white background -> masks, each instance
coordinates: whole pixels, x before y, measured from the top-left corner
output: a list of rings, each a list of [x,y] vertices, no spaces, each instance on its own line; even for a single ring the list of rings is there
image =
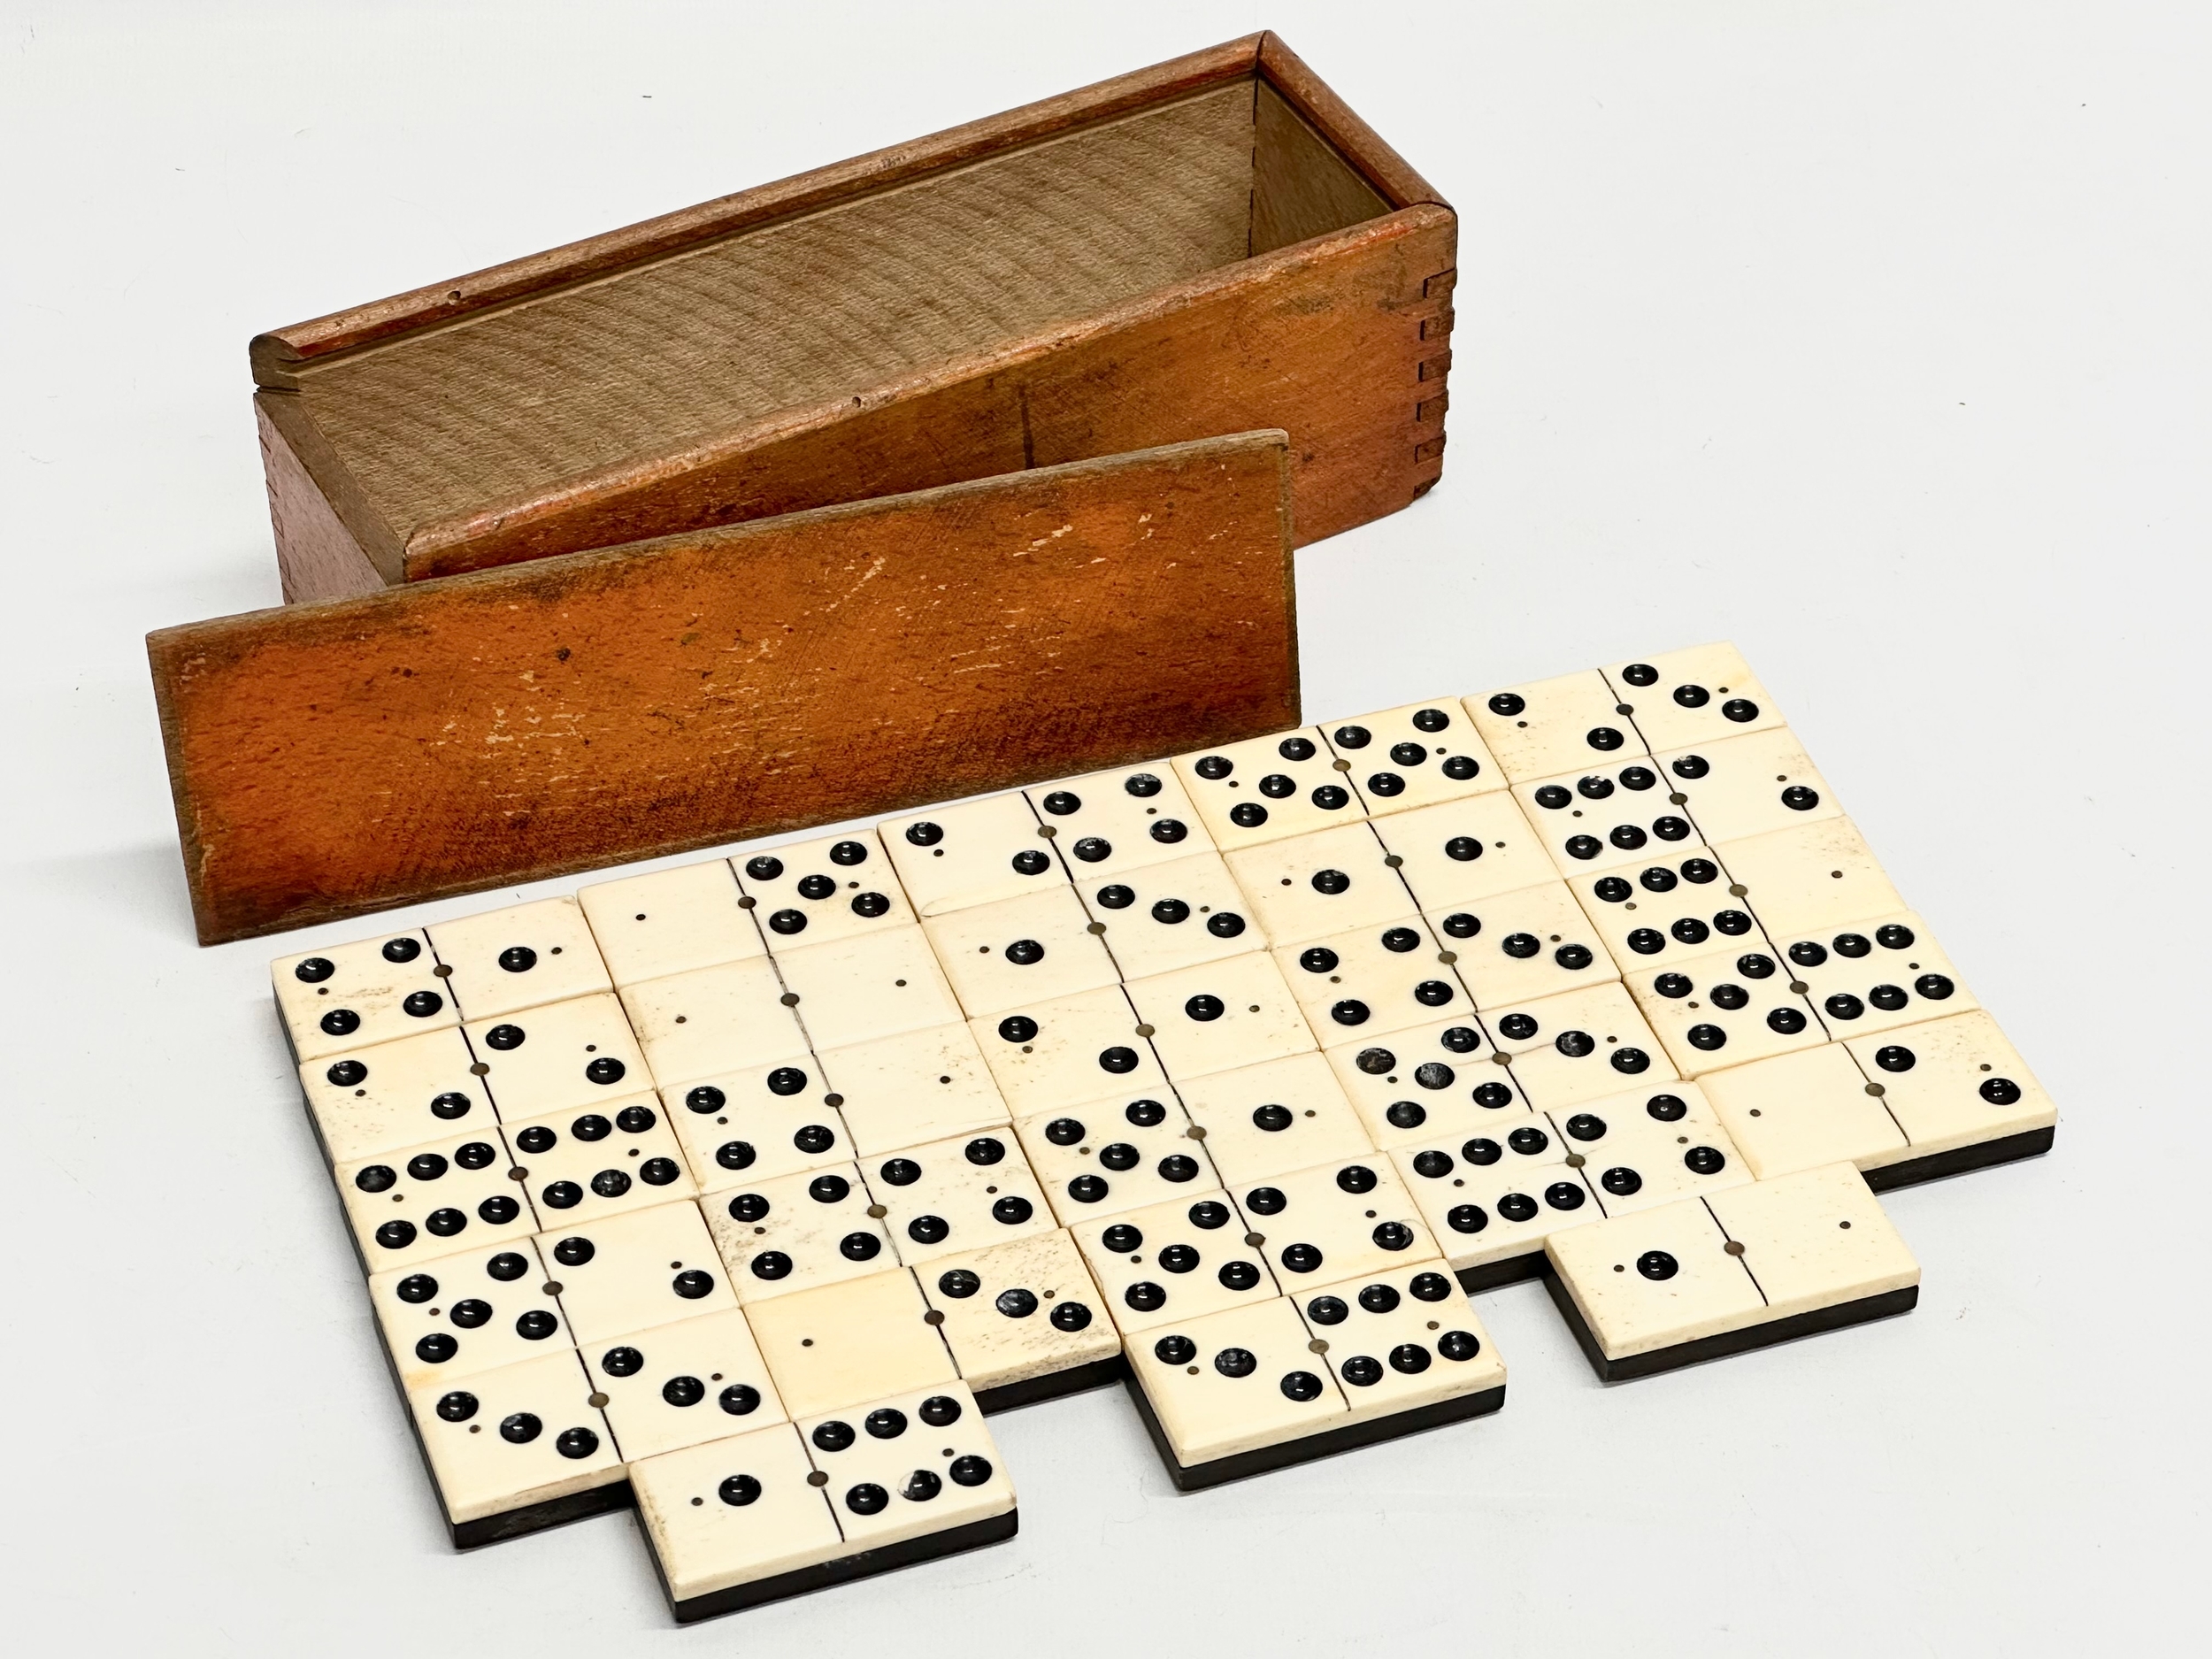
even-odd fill
[[[1961,1654],[2190,1646],[2205,1557],[2204,718],[2212,39],[2203,5],[1725,4],[792,5],[0,5],[0,524],[4,557],[0,1254],[6,1625],[20,1653],[1040,1653]],[[453,1556],[401,1419],[267,1001],[266,958],[364,932],[359,923],[203,952],[193,946],[140,636],[149,628],[278,601],[247,392],[249,334],[924,133],[1264,26],[1277,27],[1463,214],[1448,471],[1417,508],[1300,555],[1308,714],[1325,718],[1727,636],[1740,642],[1904,890],[2062,1103],[2055,1154],[1890,1199],[1926,1277],[1910,1317],[1602,1391],[1534,1286],[1479,1300],[1513,1379],[1500,1417],[1200,1496],[1172,1494],[1123,1397],[1108,1391],[997,1420],[1025,1523],[1015,1544],[675,1633],[627,1517]],[[408,923],[485,907],[495,895],[403,912]]]

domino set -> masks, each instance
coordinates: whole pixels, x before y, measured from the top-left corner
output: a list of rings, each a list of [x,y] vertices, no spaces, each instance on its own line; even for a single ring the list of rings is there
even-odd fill
[[[274,963],[275,992],[397,1383],[458,1548],[634,1503],[677,1619],[695,1619],[1012,1536],[1016,1493],[984,1420],[993,1412],[1122,1380],[1177,1486],[1188,1490],[1499,1409],[1506,1371],[1467,1294],[1539,1274],[1600,1377],[1619,1380],[1911,1308],[1920,1273],[1875,1193],[2048,1148],[2055,1110],[1919,918],[1907,907],[1736,650],[1717,644],[1047,784]]]

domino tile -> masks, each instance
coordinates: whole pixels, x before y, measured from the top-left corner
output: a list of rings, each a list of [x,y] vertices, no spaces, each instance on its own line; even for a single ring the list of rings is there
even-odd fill
[[[580,904],[573,898],[559,896],[436,924],[427,933],[441,964],[451,971],[446,980],[465,1019],[474,1021],[612,989],[612,981]]]
[[[913,925],[917,918],[875,829],[862,829],[790,843],[728,861],[741,894],[739,902],[760,921],[764,945],[772,954]]]
[[[659,1091],[666,1123],[679,1141],[698,1191],[708,1194],[741,1185],[852,1162],[857,1147],[820,1061],[803,1052]]]
[[[1024,792],[1041,823],[1056,827],[1056,842],[1078,881],[1110,880],[1150,866],[1214,849],[1211,837],[1171,764],[1156,763],[1102,772],[1033,787]]]
[[[576,895],[612,984],[618,987],[766,954],[766,946],[726,861],[716,860],[585,887]]]
[[[1252,919],[1251,907],[1220,856],[1209,851],[1113,876],[1079,878],[1075,887],[1124,979],[1136,979],[1266,949],[1266,934]]]
[[[1510,783],[1551,777],[1582,767],[1628,760],[1649,750],[1606,678],[1594,669],[1465,697],[1462,704]]]
[[[1308,1052],[1217,1073],[1182,1084],[1178,1092],[1214,1166],[1225,1185],[1252,1181],[1286,1171],[1365,1156],[1374,1145],[1326,1056]]]
[[[1160,1098],[1114,1095],[1085,1105],[1033,1115],[1014,1126],[1025,1155],[1062,1225],[1217,1187],[1220,1184],[1205,1143],[1174,1094]]]
[[[1056,826],[1041,824],[1024,796],[1016,792],[930,810],[926,813],[887,820],[880,826],[881,838],[913,910],[924,918],[1067,882],[1070,874],[1053,847],[1058,833]]]
[[[416,930],[278,958],[271,965],[272,980],[280,1014],[296,1060],[303,1063],[458,1024],[460,1015],[425,933]]]
[[[1225,854],[1365,818],[1368,805],[1351,779],[1351,764],[1338,758],[1315,728],[1305,728],[1174,757],[1172,766],[1217,847]]]
[[[1440,698],[1329,724],[1321,730],[1336,757],[1347,763],[1373,816],[1380,817],[1502,789],[1507,781],[1457,698]]]
[[[616,996],[603,992],[565,1002],[544,1004],[465,1025],[462,1029],[484,1071],[483,1079],[503,1119],[518,1121],[575,1106],[603,1106],[654,1087],[655,1078]]]
[[[344,1053],[307,1060],[298,1067],[303,1090],[326,1156],[336,1163],[352,1162],[378,1152],[402,1148],[465,1130],[488,1127],[498,1118],[473,1056],[458,1028],[450,1025]]]
[[[749,1309],[767,1300],[836,1282],[877,1274],[899,1265],[884,1205],[877,1202],[857,1165],[848,1164],[772,1178],[716,1192],[702,1201],[701,1209],[737,1299]]]
[[[1605,665],[1601,672],[1620,702],[1631,705],[1630,717],[1655,753],[1784,724],[1779,709],[1732,644],[1722,641]]]
[[[1419,908],[1439,913],[1520,888],[1540,885],[1556,879],[1557,868],[1510,792],[1502,790],[1376,818],[1372,829],[1389,854],[1400,856],[1399,872]]]

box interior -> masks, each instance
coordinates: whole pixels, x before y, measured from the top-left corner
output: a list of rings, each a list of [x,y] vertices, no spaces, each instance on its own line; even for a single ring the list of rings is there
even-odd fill
[[[1226,265],[1390,212],[1392,206],[1264,81],[1255,75],[913,181],[733,234],[673,256],[303,367],[299,379],[305,408],[386,521],[403,540],[424,525],[625,460],[885,383]]]

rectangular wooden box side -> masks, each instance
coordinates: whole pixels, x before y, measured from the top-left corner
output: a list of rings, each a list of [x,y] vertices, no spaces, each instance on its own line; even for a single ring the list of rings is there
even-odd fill
[[[303,367],[299,395],[350,470],[411,543],[446,524],[684,449],[702,438],[757,429],[809,407],[847,408],[941,368],[1248,256],[1255,96],[1249,76],[887,188],[866,191],[584,284],[572,285]]]
[[[1281,36],[1270,31],[1259,36],[1256,69],[1263,90],[1273,91],[1288,111],[1308,127],[1329,156],[1340,158],[1380,197],[1385,209],[1394,210],[1425,204],[1449,206],[1441,195],[1289,48]],[[1256,235],[1254,252],[1266,251],[1271,244]]]
[[[1064,386],[1115,358],[1115,329],[1182,306],[1226,305],[1247,330],[1262,319],[1237,302],[1238,290],[1272,283],[1284,266],[1274,256],[1321,232],[1314,250],[1358,263],[1391,218],[1390,202],[1410,192],[1434,194],[1271,37],[1202,54],[895,151],[901,178],[926,167],[933,146],[957,157],[972,155],[983,127],[1001,147],[1076,126],[1087,104],[1126,113],[1144,98],[1241,74],[1253,91],[1247,119],[1269,141],[1240,149],[1253,174],[1238,190],[1240,249],[1260,257],[1233,262],[1030,338],[1003,341],[886,384],[841,388],[838,396],[541,487],[526,488],[413,528],[405,535],[404,575],[417,579],[1009,470],[1039,461],[1105,451],[1040,446],[1018,372],[1025,363],[1064,351],[1079,356]],[[1117,375],[1120,412],[1157,413],[1123,448],[1271,424],[1288,426],[1298,443],[1301,536],[1310,540],[1406,503],[1441,466],[1434,433],[1361,457],[1348,472],[1397,472],[1390,449],[1429,446],[1412,467],[1427,476],[1380,490],[1363,487],[1353,501],[1303,475],[1316,447],[1302,428],[1331,426],[1310,406],[1342,401],[1346,373],[1408,405],[1407,422],[1442,420],[1439,386],[1406,399],[1424,365],[1440,374],[1433,346],[1418,360],[1404,351],[1340,353],[1326,373],[1284,381],[1279,363],[1242,376],[1250,389],[1230,417],[1201,426],[1180,418],[1191,388],[1235,382],[1247,335],[1227,334],[1224,325],[1190,330],[1204,354],[1139,376]],[[284,333],[288,351],[345,358],[365,335],[402,328],[396,300]],[[538,293],[513,298],[523,261],[490,287],[511,308],[598,278],[613,251],[587,243],[568,262],[545,255],[534,266]],[[326,444],[303,463],[335,503],[363,493]],[[739,196],[694,212],[710,222],[699,236],[727,238],[731,222],[750,222]],[[857,195],[880,190],[876,172],[850,163],[842,188]],[[749,196],[821,200],[830,187],[769,186]],[[434,333],[449,319],[426,296],[411,327]],[[1415,208],[1417,225],[1452,224],[1448,208]],[[676,234],[664,227],[638,242],[659,248]],[[432,386],[407,388],[402,403],[420,405]],[[1328,227],[1379,211],[1333,237]],[[1435,318],[1414,319],[1417,339]]]
[[[500,265],[263,334],[252,341],[250,356],[257,386],[295,388],[298,365],[592,280],[826,204],[885,189],[1237,80],[1260,77],[1376,190],[1388,210],[1445,200],[1273,33],[1263,31],[943,131]]]
[[[1299,719],[1286,440],[1281,433],[1248,433],[735,526],[160,631],[148,641],[195,917],[204,943],[1013,786],[1279,729]]]
[[[877,397],[838,402],[598,474],[532,498],[511,499],[417,534],[408,547],[408,572],[420,579],[1010,471],[1265,426],[1288,430],[1301,545],[1409,505],[1440,474],[1443,387],[1422,382],[1425,331],[1447,309],[1433,284],[1455,259],[1455,219],[1447,208],[1418,207],[1175,288],[1035,342],[957,363]]]
[[[1015,150],[1069,131],[1256,73],[1263,35],[1253,35],[919,138],[485,269],[256,335],[249,352],[257,386],[294,388],[299,365],[605,277],[763,225]]]
[[[353,486],[353,480],[294,395],[263,390],[254,395],[255,417],[285,603],[304,603],[370,593],[404,580],[404,548],[382,518]]]

